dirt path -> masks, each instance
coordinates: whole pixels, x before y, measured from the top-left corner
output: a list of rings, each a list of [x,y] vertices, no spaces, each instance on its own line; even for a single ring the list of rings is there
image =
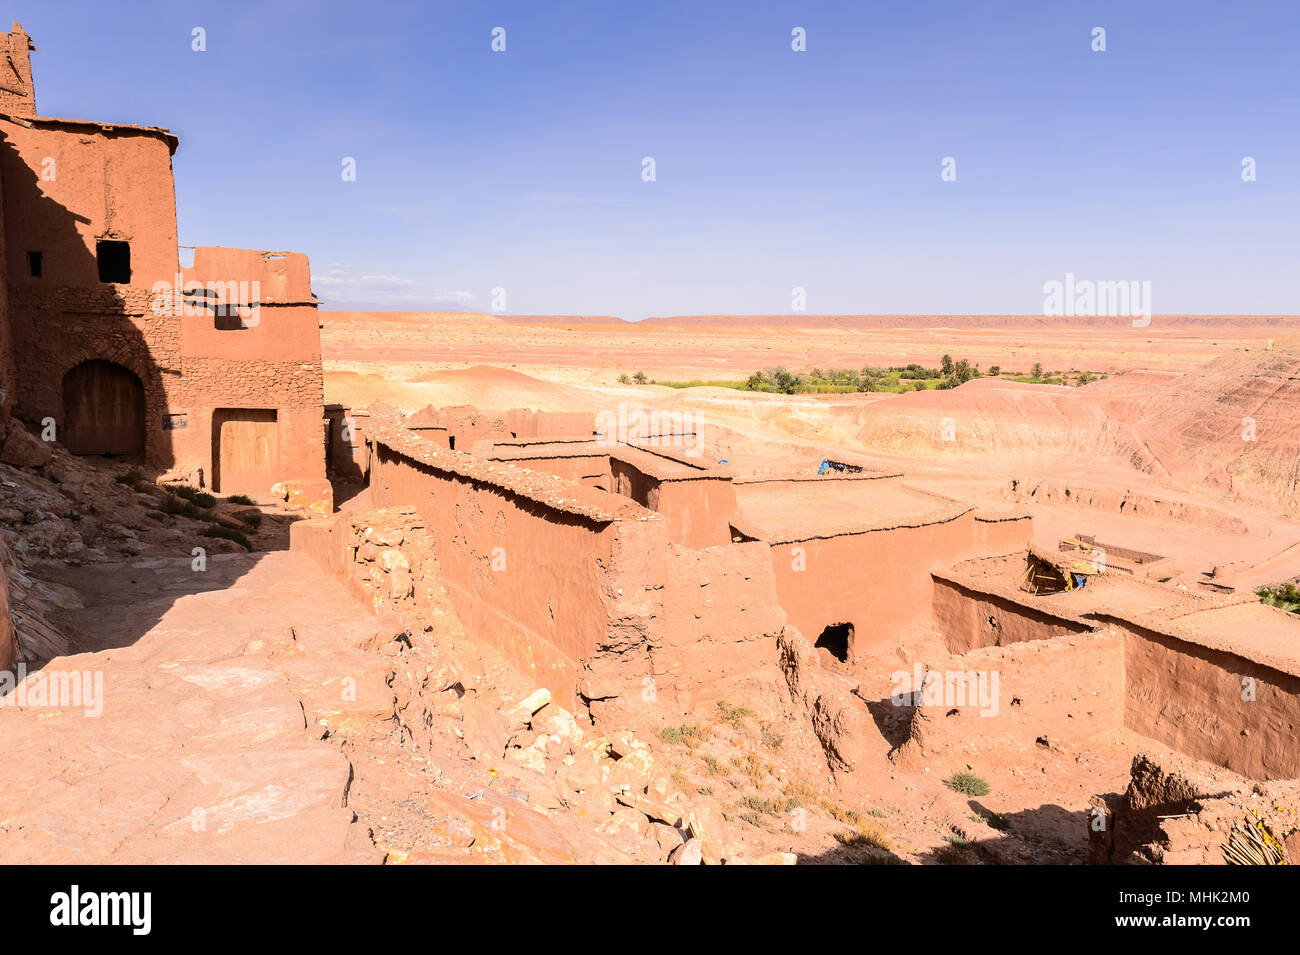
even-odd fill
[[[7,863],[272,863],[377,862],[382,858],[345,806],[353,769],[338,748],[318,739],[308,715],[328,707],[346,673],[359,684],[374,678],[375,657],[352,648],[375,628],[303,558],[290,552],[210,556],[206,571],[195,572],[189,559],[160,559],[77,568],[65,575],[81,592],[86,607],[62,612],[59,622],[81,653],[57,658],[9,694],[0,710],[0,734],[6,741],[8,769],[0,783],[0,861]],[[361,711],[376,698],[361,691],[348,706]]]

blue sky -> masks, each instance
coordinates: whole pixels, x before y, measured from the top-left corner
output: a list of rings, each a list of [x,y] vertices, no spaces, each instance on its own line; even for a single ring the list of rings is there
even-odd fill
[[[48,115],[167,126],[181,137],[175,162],[181,243],[303,250],[312,257],[315,289],[329,307],[489,311],[498,286],[511,313],[646,315],[790,312],[793,287],[805,288],[809,313],[1039,313],[1044,283],[1074,272],[1080,279],[1150,281],[1156,313],[1300,313],[1300,2],[1026,0],[778,3],[591,0],[508,2],[232,2],[40,0],[11,9],[34,39],[38,110]],[[807,51],[791,50],[792,28],[806,29]],[[356,158],[356,182],[342,181],[342,158]],[[506,52],[490,49],[495,26],[506,28]],[[941,181],[943,157],[956,159],[956,181]],[[191,50],[192,28],[206,30],[206,52]],[[1257,181],[1242,182],[1241,162],[1256,159]],[[1106,52],[1093,52],[1091,31],[1106,28]],[[644,156],[655,158],[655,182],[642,181]]]

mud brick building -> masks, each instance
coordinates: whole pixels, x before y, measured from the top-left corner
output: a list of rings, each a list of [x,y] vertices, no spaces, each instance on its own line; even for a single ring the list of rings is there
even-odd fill
[[[267,494],[274,483],[299,484],[310,495],[329,497],[325,474],[323,392],[318,320],[307,258],[303,254],[215,248],[179,249],[172,158],[179,140],[165,129],[39,116],[36,107],[30,56],[35,47],[19,24],[0,39],[0,377],[9,413],[34,425],[54,423],[57,440],[75,453],[134,457],[221,493]]]

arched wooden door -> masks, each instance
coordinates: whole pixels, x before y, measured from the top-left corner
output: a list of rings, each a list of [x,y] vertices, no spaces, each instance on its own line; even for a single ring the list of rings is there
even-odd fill
[[[62,439],[69,451],[75,454],[141,455],[145,442],[145,402],[143,384],[133,372],[112,362],[97,359],[85,362],[68,371],[63,380],[64,425]]]

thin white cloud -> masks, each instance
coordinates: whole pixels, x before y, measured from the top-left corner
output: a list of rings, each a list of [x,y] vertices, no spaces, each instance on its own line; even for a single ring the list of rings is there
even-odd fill
[[[370,308],[414,309],[419,308],[455,310],[471,309],[476,299],[471,291],[423,287],[416,280],[394,275],[356,275],[345,265],[332,262],[325,272],[313,276],[313,285],[319,289],[328,305],[360,305]]]

